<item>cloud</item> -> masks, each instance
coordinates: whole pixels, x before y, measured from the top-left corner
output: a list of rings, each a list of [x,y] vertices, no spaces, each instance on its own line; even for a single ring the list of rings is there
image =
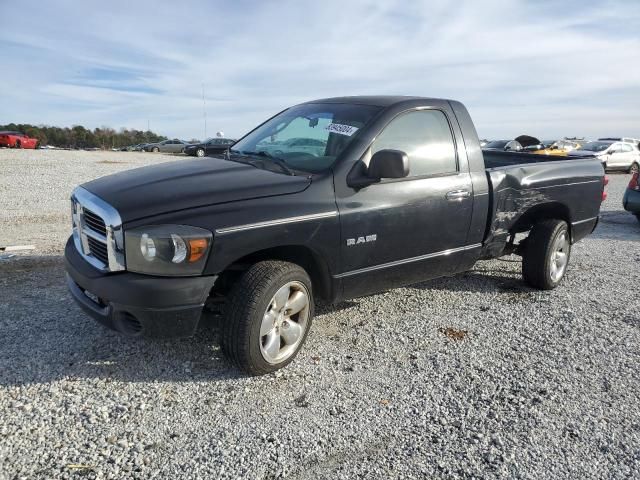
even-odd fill
[[[209,134],[222,128],[228,135],[241,135],[268,116],[292,104],[314,98],[360,94],[400,94],[455,98],[468,105],[482,137],[512,137],[524,132],[540,136],[625,134],[640,136],[640,8],[637,1],[568,2],[534,1],[395,1],[251,2],[247,0],[223,2],[195,1],[179,5],[145,0],[137,2],[58,2],[54,5],[25,1],[20,8],[29,12],[29,23],[11,22],[0,29],[0,60],[3,66],[3,88],[0,94],[0,123],[15,122],[146,128],[148,120],[155,131],[184,138],[203,137],[202,86],[206,94]]]

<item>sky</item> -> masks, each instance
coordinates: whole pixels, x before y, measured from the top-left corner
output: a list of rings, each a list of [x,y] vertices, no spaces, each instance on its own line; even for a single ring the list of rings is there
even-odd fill
[[[207,137],[221,130],[229,137],[238,137],[277,112],[296,103],[331,96],[385,94],[426,96],[461,100],[470,111],[481,138],[511,138],[524,133],[547,139],[565,136],[640,136],[640,1],[450,0],[410,1],[403,0],[233,1],[53,1],[49,2],[0,0],[3,17],[13,10],[20,21],[4,21],[0,33],[0,125],[12,122],[51,125],[148,129],[167,136],[187,139],[204,138],[203,88],[206,103]]]

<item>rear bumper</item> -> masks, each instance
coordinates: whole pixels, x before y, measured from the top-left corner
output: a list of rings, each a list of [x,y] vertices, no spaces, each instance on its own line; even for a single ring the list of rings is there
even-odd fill
[[[65,261],[67,285],[72,296],[83,311],[104,326],[130,336],[159,337],[182,337],[192,335],[197,328],[205,302],[217,277],[157,277],[125,272],[103,274],[91,266],[81,257],[70,238],[65,249]]]
[[[624,209],[631,212],[635,214],[640,214],[640,191],[630,190],[632,189],[626,189],[625,193],[623,197],[623,205]]]

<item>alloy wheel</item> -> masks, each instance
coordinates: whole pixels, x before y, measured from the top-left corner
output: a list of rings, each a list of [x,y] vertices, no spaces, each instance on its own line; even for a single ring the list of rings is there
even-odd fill
[[[260,331],[260,350],[264,360],[271,364],[277,364],[283,362],[295,353],[304,338],[308,323],[310,302],[308,290],[302,282],[292,281],[281,287],[272,298],[263,316]]]
[[[558,282],[564,274],[568,261],[568,255],[570,247],[567,232],[563,231],[558,236],[555,241],[552,249],[552,253],[550,257],[550,275],[553,282]]]

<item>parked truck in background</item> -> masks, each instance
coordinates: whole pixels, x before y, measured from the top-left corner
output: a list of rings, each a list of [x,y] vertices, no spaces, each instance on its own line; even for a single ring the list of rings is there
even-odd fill
[[[304,342],[311,327],[316,299],[334,302],[469,270],[476,261],[511,254],[521,255],[523,279],[535,289],[554,289],[566,274],[573,245],[595,230],[606,184],[602,164],[595,158],[554,159],[550,156],[498,151],[482,153],[473,122],[463,104],[455,101],[426,98],[375,96],[333,98],[309,102],[285,109],[243,137],[224,155],[145,167],[97,179],[76,188],[72,195],[73,233],[65,248],[68,287],[79,306],[101,323],[124,334],[140,336],[182,336],[194,334],[207,298],[225,299],[222,333],[222,348],[236,365],[253,375],[272,372],[290,363]],[[321,155],[289,148],[276,157],[265,145],[293,138],[309,138],[326,144]]]

